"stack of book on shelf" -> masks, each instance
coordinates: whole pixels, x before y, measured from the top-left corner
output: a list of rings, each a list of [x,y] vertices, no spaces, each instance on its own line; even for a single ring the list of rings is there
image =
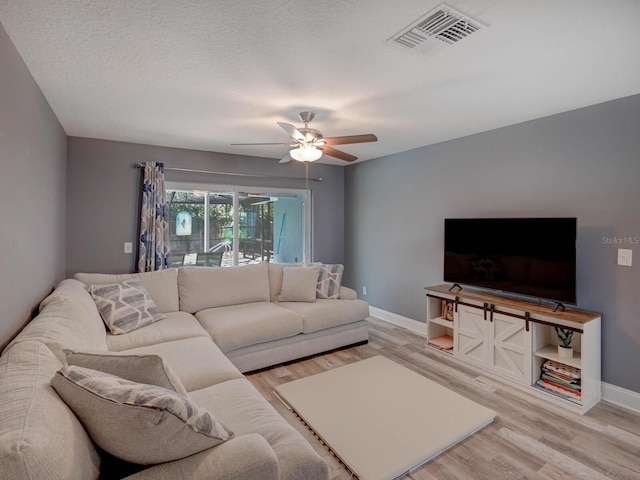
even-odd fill
[[[548,360],[543,364],[540,379],[536,381],[535,386],[540,389],[576,403],[581,403],[581,374],[580,369],[551,360]]]

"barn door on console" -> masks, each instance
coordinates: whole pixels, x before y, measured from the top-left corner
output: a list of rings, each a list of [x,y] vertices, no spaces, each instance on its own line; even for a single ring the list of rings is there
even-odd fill
[[[488,327],[489,321],[485,319],[484,313],[482,309],[475,308],[459,305],[457,315],[454,316],[457,323],[454,327],[454,344],[456,351],[453,353],[465,361],[479,366],[486,367],[488,360],[488,347],[489,349]]]
[[[491,329],[492,347],[489,359],[489,367],[495,372],[527,385],[531,385],[531,364],[532,348],[531,331],[526,330],[524,321],[520,318],[515,318],[498,313],[494,313],[490,328]]]

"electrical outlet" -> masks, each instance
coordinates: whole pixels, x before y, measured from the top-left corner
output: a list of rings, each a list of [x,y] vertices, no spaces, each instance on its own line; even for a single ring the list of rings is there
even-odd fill
[[[630,249],[618,249],[618,253],[617,264],[623,266],[632,266],[632,250]]]
[[[364,286],[362,288],[362,293],[365,297],[367,294],[367,288],[368,287]]]
[[[132,242],[124,242],[124,253],[129,254],[131,254],[133,250],[132,249]]]

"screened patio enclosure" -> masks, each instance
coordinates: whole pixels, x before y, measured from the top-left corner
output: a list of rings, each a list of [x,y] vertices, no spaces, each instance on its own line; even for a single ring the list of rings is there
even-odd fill
[[[270,262],[298,263],[305,260],[305,218],[308,214],[305,208],[306,192],[297,193],[243,192],[236,189],[229,191],[214,191],[175,189],[167,187],[166,196],[170,219],[170,242],[172,266],[229,266],[249,263]]]

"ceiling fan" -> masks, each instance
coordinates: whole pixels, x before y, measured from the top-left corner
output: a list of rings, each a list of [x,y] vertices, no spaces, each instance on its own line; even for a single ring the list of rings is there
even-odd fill
[[[285,123],[278,122],[278,125],[285,130],[290,137],[291,142],[285,143],[251,143],[231,144],[234,145],[286,145],[294,148],[279,162],[284,163],[289,162],[292,158],[298,161],[307,163],[315,161],[321,158],[323,154],[349,162],[355,161],[357,157],[331,147],[334,145],[373,142],[377,141],[377,137],[372,134],[367,134],[324,138],[322,133],[318,130],[307,127],[308,125],[315,117],[315,113],[306,111],[308,112],[300,112],[298,116],[305,124],[304,128],[297,128],[293,125]]]

